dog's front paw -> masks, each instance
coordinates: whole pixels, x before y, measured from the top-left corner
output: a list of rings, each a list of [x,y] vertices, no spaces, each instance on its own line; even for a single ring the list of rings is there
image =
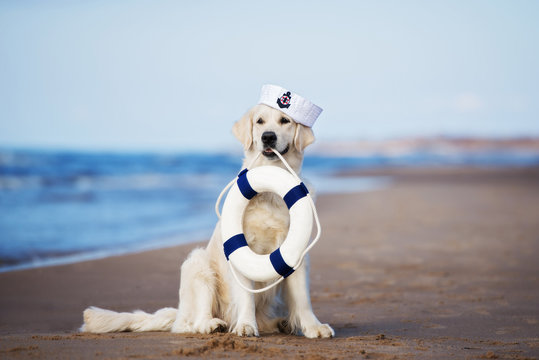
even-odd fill
[[[259,333],[257,328],[258,327],[247,324],[239,324],[233,329],[232,333],[233,333],[239,336],[259,336]]]
[[[195,332],[204,334],[208,334],[218,332],[225,332],[228,326],[226,322],[218,318],[214,318],[206,321],[200,322],[202,323],[197,324],[195,331]]]
[[[327,324],[318,324],[305,328],[303,332],[306,338],[327,338],[334,337],[335,333],[333,329]]]

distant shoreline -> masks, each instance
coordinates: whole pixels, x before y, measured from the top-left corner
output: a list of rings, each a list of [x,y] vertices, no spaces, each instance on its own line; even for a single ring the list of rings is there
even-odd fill
[[[401,151],[410,151],[441,148],[463,151],[482,151],[496,149],[504,151],[527,151],[539,153],[539,135],[495,136],[440,135],[431,136],[398,136],[378,139],[374,138],[359,138],[355,140],[345,139],[336,140],[324,139],[318,140],[306,150],[308,154],[319,156],[348,156],[361,155],[369,153],[389,154]],[[241,147],[232,145],[212,148],[203,147],[199,148],[158,148],[154,147],[142,148],[83,147],[44,145],[0,144],[0,152],[26,151],[38,153],[68,153],[126,155],[156,155],[201,154],[225,154],[240,157],[242,156]]]

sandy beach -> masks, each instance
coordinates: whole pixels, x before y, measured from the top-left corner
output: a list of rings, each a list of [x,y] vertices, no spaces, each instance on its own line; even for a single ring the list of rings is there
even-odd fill
[[[119,359],[200,358],[375,359],[532,359],[539,356],[539,168],[506,169],[437,168],[417,169],[364,170],[359,175],[385,175],[394,177],[393,185],[388,188],[364,193],[319,196],[317,205],[323,228],[323,237],[311,254],[311,292],[313,307],[320,320],[331,324],[337,333],[335,339],[313,340],[297,336],[265,335],[258,338],[242,338],[226,334],[203,335],[159,333],[124,333],[95,335],[79,333],[84,308],[91,305],[122,311],[140,309],[152,312],[162,307],[177,306],[180,264],[190,251],[201,243],[93,261],[0,274],[0,358]]]

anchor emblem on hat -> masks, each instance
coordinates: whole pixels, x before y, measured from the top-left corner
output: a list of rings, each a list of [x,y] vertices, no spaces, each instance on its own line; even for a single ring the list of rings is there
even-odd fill
[[[281,97],[277,99],[277,104],[278,104],[280,108],[289,108],[290,106],[291,94],[289,90],[288,92],[284,93]]]

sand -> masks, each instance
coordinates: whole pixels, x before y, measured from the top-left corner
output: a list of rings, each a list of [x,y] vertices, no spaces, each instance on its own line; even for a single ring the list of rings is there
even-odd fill
[[[166,333],[125,333],[94,335],[78,333],[84,307],[92,305],[123,311],[138,309],[154,311],[162,307],[177,305],[180,262],[196,244],[68,265],[13,272],[0,274],[0,358],[57,358],[64,359],[91,358],[196,358],[377,359],[462,359],[531,359],[539,356],[539,169],[481,169],[444,168],[440,169],[399,169],[362,171],[367,175],[387,175],[395,177],[390,188],[365,193],[319,196],[317,204],[323,227],[323,237],[311,255],[311,291],[313,307],[321,321],[330,323],[336,331],[336,338],[319,340],[287,335],[265,335],[258,338],[242,338],[227,334],[201,335],[181,335]]]

